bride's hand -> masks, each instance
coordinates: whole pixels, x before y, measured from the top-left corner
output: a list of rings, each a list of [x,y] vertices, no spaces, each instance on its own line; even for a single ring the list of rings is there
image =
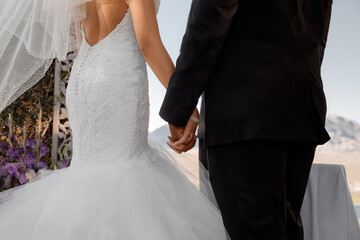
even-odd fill
[[[186,126],[185,127],[182,135],[180,139],[176,141],[176,139],[174,140],[173,138],[169,137],[170,142],[168,144],[173,150],[180,154],[180,153],[185,152],[191,149],[195,146],[196,141],[196,137],[195,133],[197,128],[198,123],[191,119],[189,119]],[[199,113],[196,107],[192,115],[193,116],[199,119]]]

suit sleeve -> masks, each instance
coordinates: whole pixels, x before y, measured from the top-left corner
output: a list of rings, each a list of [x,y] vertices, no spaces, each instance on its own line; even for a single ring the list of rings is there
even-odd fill
[[[333,0],[328,0],[327,2],[327,6],[325,7],[324,18],[324,30],[323,35],[320,46],[320,52],[321,50],[320,57],[321,58],[320,60],[322,64],[325,48],[326,46],[329,29],[330,22],[332,9]]]
[[[167,90],[160,112],[160,116],[166,121],[176,126],[185,126],[196,106],[200,96],[205,89],[216,63],[227,33],[238,7],[238,0],[193,0],[189,18],[185,35],[184,35],[179,56],[176,64],[176,68],[170,80]]]

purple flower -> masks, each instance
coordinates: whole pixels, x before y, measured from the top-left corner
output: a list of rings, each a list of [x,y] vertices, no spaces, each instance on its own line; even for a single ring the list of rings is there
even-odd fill
[[[10,148],[12,149],[8,149],[6,152],[8,156],[12,158],[12,159],[17,161],[21,159],[21,157],[18,149],[17,151],[15,148]]]
[[[46,163],[42,161],[38,161],[36,165],[37,168],[40,169],[44,168],[48,169],[48,168]]]
[[[46,144],[42,143],[41,142],[40,151],[40,157],[44,156],[49,152],[49,148],[44,145]]]
[[[5,158],[5,157],[1,155],[2,162],[1,165],[4,166],[8,163],[8,158]]]
[[[19,152],[21,153],[19,154],[24,154],[25,152],[25,148],[24,147],[20,147]]]
[[[15,164],[9,164],[4,168],[7,169],[8,174],[12,177],[15,177],[13,176],[17,177],[18,173],[19,175],[18,168]]]
[[[24,158],[24,166],[27,168],[32,168],[32,167],[36,160],[36,157],[34,153],[35,152],[29,151],[25,157]]]
[[[8,150],[9,148],[8,144],[6,142],[2,142],[0,145],[0,149],[1,148],[5,150]]]
[[[17,177],[21,185],[22,184],[23,184],[29,181],[30,180],[26,179],[26,175],[24,173],[20,172]]]
[[[35,140],[33,138],[29,138],[26,143],[26,149],[32,149],[33,148],[35,144]]]
[[[60,165],[60,168],[66,168],[68,163],[66,159],[63,159]]]
[[[11,143],[14,143],[15,141],[14,135],[11,135],[10,138]]]

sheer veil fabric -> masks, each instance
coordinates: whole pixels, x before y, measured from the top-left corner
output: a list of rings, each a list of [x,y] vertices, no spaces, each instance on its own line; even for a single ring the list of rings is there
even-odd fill
[[[0,108],[0,112],[2,111],[23,93],[39,81],[45,74],[54,58],[61,60],[65,60],[68,52],[75,50],[80,46],[80,21],[86,17],[86,3],[93,0],[0,0]]]

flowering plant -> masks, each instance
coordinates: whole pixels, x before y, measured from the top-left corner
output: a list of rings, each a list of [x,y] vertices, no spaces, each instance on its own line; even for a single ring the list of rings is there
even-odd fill
[[[15,138],[13,131],[12,114],[9,114],[9,133],[8,137],[5,141],[0,143],[0,191],[2,191],[14,187],[25,184],[34,180],[38,177],[41,171],[40,170],[44,171],[48,169],[48,164],[42,159],[48,154],[50,150],[41,140],[40,128],[36,130],[35,139],[26,137],[26,126],[23,127],[23,132],[22,141]],[[67,161],[62,161],[60,168],[67,167]]]
[[[5,188],[10,188],[15,186],[22,185],[36,178],[36,173],[41,169],[48,169],[47,163],[40,159],[49,152],[49,148],[45,146],[42,142],[39,146],[33,138],[29,138],[26,142],[25,146],[21,143],[16,143],[15,139],[12,134],[10,137],[10,145],[6,142],[1,142],[0,147],[5,154],[0,155],[0,173],[2,177],[2,181]]]

